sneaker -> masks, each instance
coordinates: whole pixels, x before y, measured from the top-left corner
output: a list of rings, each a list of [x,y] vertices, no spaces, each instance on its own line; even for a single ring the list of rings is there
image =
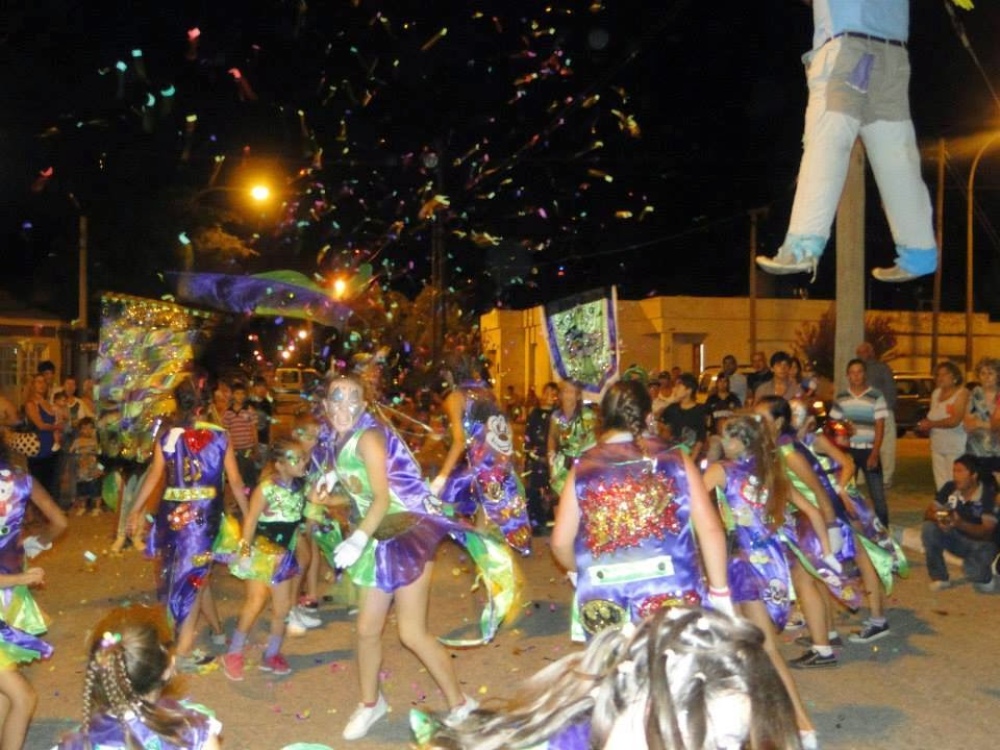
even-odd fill
[[[290,612],[286,623],[293,624],[307,629],[318,628],[323,624],[321,619],[302,610],[298,607],[294,607]]]
[[[798,631],[806,626],[805,618],[799,611],[795,610],[792,613],[785,626],[785,631]]]
[[[319,607],[318,600],[304,596],[299,599],[298,607],[309,612],[316,612]]]
[[[946,580],[933,580],[929,585],[929,589],[933,592],[943,591],[951,587],[950,581]]]
[[[789,665],[795,668],[804,669],[827,667],[834,667],[838,665],[838,658],[836,654],[831,654],[826,657],[811,649],[798,657],[789,661]]]
[[[196,672],[202,667],[206,666],[214,661],[214,657],[201,651],[200,649],[196,649],[187,655],[180,655],[175,658],[175,666],[178,671],[188,673]]]
[[[819,745],[816,730],[800,730],[799,733],[802,750],[819,750]]]
[[[220,646],[225,646],[227,643],[227,635],[223,632],[218,633],[213,633],[211,636],[211,641],[213,645]]]
[[[803,634],[794,640],[795,644],[804,648],[811,649],[814,643],[808,634]],[[843,640],[839,634],[838,635],[829,639],[829,646],[837,648],[843,647]]]
[[[342,736],[345,740],[355,740],[366,736],[372,726],[388,712],[388,705],[381,693],[380,693],[374,706],[367,706],[363,704],[359,704],[352,714],[343,731]]]
[[[877,640],[886,636],[890,635],[890,629],[888,623],[876,624],[870,621],[866,621],[861,629],[850,635],[848,640],[853,643],[866,643]]]
[[[226,677],[232,681],[242,681],[244,678],[244,655],[241,653],[227,653],[220,658],[222,669]]]
[[[451,728],[457,727],[467,719],[469,715],[479,707],[478,701],[466,695],[464,702],[460,705],[450,710],[443,720],[444,724]]]
[[[817,268],[817,259],[813,258],[798,261],[793,254],[781,248],[773,258],[760,255],[756,256],[756,263],[763,270],[773,275],[786,275],[800,273],[811,273],[815,279]]]
[[[973,589],[979,593],[997,593],[1000,589],[1000,578],[994,575],[989,582],[973,583]]]
[[[279,653],[272,656],[264,658],[257,668],[261,671],[270,672],[277,676],[282,676],[290,674],[292,670],[286,659]]]
[[[924,274],[915,274],[904,270],[897,265],[887,268],[874,268],[871,275],[877,280],[889,283],[899,283],[912,280]]]

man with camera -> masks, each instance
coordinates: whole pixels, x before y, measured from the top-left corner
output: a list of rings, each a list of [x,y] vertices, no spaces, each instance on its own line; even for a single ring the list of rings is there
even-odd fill
[[[939,591],[950,587],[949,575],[943,553],[947,551],[962,559],[965,576],[979,593],[992,593],[1000,591],[1000,579],[996,574],[1000,530],[997,523],[996,486],[991,475],[980,472],[975,456],[964,454],[953,463],[953,480],[945,483],[938,492],[934,501],[927,509],[922,528],[922,538],[932,590]]]

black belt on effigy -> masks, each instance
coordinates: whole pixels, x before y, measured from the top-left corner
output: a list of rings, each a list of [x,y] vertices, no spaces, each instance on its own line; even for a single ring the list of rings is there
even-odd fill
[[[906,49],[908,44],[904,41],[884,38],[877,36],[859,32],[845,31],[833,35],[828,41],[838,38],[845,37],[862,39],[874,42],[886,44]]]

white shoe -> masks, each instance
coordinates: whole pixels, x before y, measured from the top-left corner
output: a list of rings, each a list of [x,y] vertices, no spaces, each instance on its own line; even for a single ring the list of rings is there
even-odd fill
[[[799,731],[801,745],[804,750],[819,750],[818,738],[815,730],[801,730]]]
[[[897,264],[887,268],[874,268],[871,275],[877,280],[889,283],[898,283],[910,281],[924,274],[915,274],[900,268]]]
[[[289,623],[294,619],[297,624],[309,629],[317,628],[323,625],[322,620],[316,616],[309,613],[298,606],[292,608],[289,615]]]
[[[802,260],[796,259],[793,255],[782,248],[774,257],[769,257],[760,255],[756,256],[756,263],[763,270],[773,275],[787,275],[799,273],[811,273],[814,280],[817,273],[818,259],[812,257]]]
[[[361,704],[355,709],[343,731],[342,736],[345,740],[356,740],[364,737],[378,720],[385,716],[389,708],[381,692],[374,706],[367,706]]]
[[[479,707],[478,701],[468,696],[465,696],[465,701],[460,705],[452,709],[443,720],[444,725],[452,728],[456,727],[465,721],[471,713]]]

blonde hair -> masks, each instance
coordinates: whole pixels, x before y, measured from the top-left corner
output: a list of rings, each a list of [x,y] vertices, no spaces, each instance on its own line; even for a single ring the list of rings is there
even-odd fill
[[[430,746],[444,749],[497,750],[501,748],[528,748],[553,737],[560,730],[575,724],[590,722],[590,747],[603,747],[619,722],[641,713],[646,746],[652,750],[692,750],[704,748],[737,747],[754,750],[800,748],[791,701],[764,648],[764,634],[750,622],[703,610],[664,609],[633,626],[600,632],[583,652],[566,656],[530,678],[519,695],[500,712],[476,711],[457,728],[441,728]]]
[[[769,426],[764,424],[761,417],[750,415],[738,415],[729,419],[723,427],[723,436],[734,437],[742,442],[753,460],[754,472],[760,483],[760,487],[767,491],[766,511],[768,524],[774,531],[784,520],[785,509],[790,492],[790,485]]]

